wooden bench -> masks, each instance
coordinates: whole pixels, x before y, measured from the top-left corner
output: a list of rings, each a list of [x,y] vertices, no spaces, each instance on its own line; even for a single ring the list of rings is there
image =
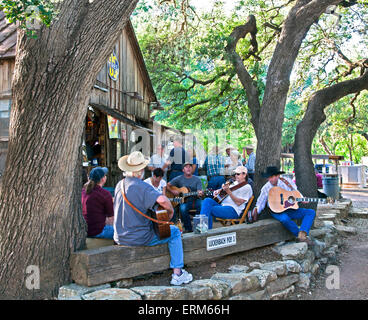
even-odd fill
[[[167,244],[150,247],[143,246],[139,247],[109,246],[88,250],[77,251],[71,255],[71,277],[78,284],[86,286],[93,286],[128,278],[153,272],[165,270],[169,268],[170,257]],[[200,234],[188,233],[182,235],[184,254],[184,261],[186,264],[197,261],[206,261],[232,254],[249,250],[292,239],[293,235],[284,228],[281,223],[273,219],[265,219],[252,224],[241,224],[218,228],[209,230],[207,234]],[[236,244],[223,248],[211,250],[207,250],[207,238],[215,236],[225,235],[231,233],[236,233]]]
[[[114,245],[114,241],[111,239],[93,238],[86,237],[86,250],[99,248],[101,247],[110,246]]]

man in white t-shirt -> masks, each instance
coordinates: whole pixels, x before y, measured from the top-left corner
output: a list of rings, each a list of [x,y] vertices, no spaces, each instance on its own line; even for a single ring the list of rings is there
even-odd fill
[[[163,179],[164,173],[164,172],[161,168],[157,168],[153,170],[153,174],[152,177],[149,177],[143,181],[151,185],[155,190],[164,195],[166,194],[166,188],[167,184],[165,180]]]
[[[231,191],[232,187],[238,184],[247,182],[248,177],[247,173],[247,169],[243,166],[238,166],[235,170],[235,177],[236,181],[231,186],[224,184],[221,189],[214,191],[214,196],[217,196],[223,189],[228,195],[220,204],[214,200],[210,198],[206,198],[202,203],[201,214],[208,216],[209,225],[209,229],[212,229],[212,217],[215,217],[227,219],[236,219],[240,217],[247,203],[252,196],[253,192],[251,186],[247,183],[243,186],[238,189]]]

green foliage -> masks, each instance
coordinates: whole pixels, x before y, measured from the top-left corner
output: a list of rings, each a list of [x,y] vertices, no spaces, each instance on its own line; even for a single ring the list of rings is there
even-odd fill
[[[213,128],[230,130],[237,129],[241,134],[240,140],[247,143],[253,140],[255,135],[250,120],[247,97],[231,64],[227,61],[224,50],[229,36],[235,27],[244,24],[250,13],[256,15],[258,32],[257,36],[259,60],[249,54],[250,44],[249,37],[239,40],[236,50],[242,58],[245,66],[256,83],[262,100],[266,79],[268,65],[273,53],[278,32],[293,2],[287,1],[247,0],[237,1],[230,13],[226,14],[223,1],[215,1],[213,7],[203,12],[195,9],[195,2],[190,7],[187,0],[179,0],[168,3],[161,1],[141,1],[133,15],[133,22],[157,96],[165,110],[154,113],[156,120],[178,129],[205,129]],[[349,66],[338,53],[339,48],[352,61],[366,58],[365,54],[368,43],[368,8],[359,1],[360,4],[350,8],[338,7],[338,12],[341,16],[340,23],[336,25],[336,16],[325,14],[313,25],[302,46],[291,79],[290,95],[285,110],[282,144],[288,146],[293,144],[296,127],[303,116],[308,100],[314,92],[337,82],[358,76],[359,68],[349,70]],[[340,152],[347,158],[351,149],[357,160],[367,151],[367,144],[362,135],[368,114],[366,94],[361,94],[355,102],[356,108],[359,112],[348,126],[344,124],[352,114],[352,108],[341,109],[340,105],[348,106],[352,97],[347,97],[326,110],[328,120],[320,128],[313,144],[313,153],[326,153],[328,148],[333,153]],[[323,148],[321,142],[326,143]]]
[[[327,119],[318,130],[317,137],[319,140],[323,137],[328,147],[332,153],[344,155],[346,160],[351,160],[358,164],[362,157],[368,155],[368,148],[367,141],[362,134],[367,133],[368,121],[368,93],[365,92],[360,94],[353,104],[351,104],[352,96],[347,96],[329,107],[326,111]]]
[[[318,22],[313,25],[304,42],[300,51],[297,62],[291,90],[297,98],[296,102],[305,107],[308,100],[314,92],[339,82],[360,76],[361,68],[356,62],[367,58],[366,54],[368,45],[368,6],[361,1],[357,1],[360,3],[350,8],[338,7],[337,11],[342,17],[337,25],[337,16],[326,14],[322,15]],[[368,123],[368,106],[367,91],[361,93],[353,103],[354,108],[351,104],[355,95],[347,96],[326,108],[325,113],[327,118],[318,131],[312,147],[312,152],[316,154],[324,154],[329,152],[333,154],[343,155],[348,161],[351,157],[354,162],[359,163],[362,156],[367,156],[368,152],[367,140],[362,135],[366,130]]]
[[[11,23],[19,23],[19,27],[25,30],[30,37],[36,37],[36,32],[42,23],[43,25],[49,26],[56,15],[56,11],[54,7],[55,3],[60,2],[57,0],[20,0],[16,1],[8,0],[0,0],[0,8],[4,13],[7,19]]]
[[[212,10],[202,12],[196,11],[194,7],[188,7],[185,12],[179,10],[173,15],[174,9],[172,4],[168,5],[155,3],[151,10],[146,10],[148,6],[146,1],[142,1],[132,17],[139,41],[157,96],[165,110],[155,113],[155,120],[180,130],[189,129],[198,129],[205,130],[210,128],[231,130],[236,128],[242,135],[238,138],[243,144],[249,142],[254,136],[254,131],[250,121],[247,97],[232,65],[225,57],[225,48],[230,34],[236,26],[244,24],[250,11],[257,11],[264,1],[240,1],[239,6],[227,15],[222,2],[217,0]],[[264,90],[269,52],[265,50],[265,62],[260,62],[252,56],[248,57],[251,41],[247,38],[240,41],[237,48],[247,67],[257,83],[262,96]],[[270,39],[270,35],[260,35],[260,44]],[[262,26],[263,19],[259,18]]]

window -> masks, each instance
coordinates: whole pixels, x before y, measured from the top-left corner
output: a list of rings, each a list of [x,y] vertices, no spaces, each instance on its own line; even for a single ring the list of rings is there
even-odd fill
[[[11,100],[0,100],[0,137],[8,137],[9,133],[9,124],[10,112]]]

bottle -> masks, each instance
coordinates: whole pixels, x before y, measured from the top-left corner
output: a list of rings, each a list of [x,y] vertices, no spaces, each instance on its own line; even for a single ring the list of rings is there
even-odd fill
[[[182,235],[183,232],[183,228],[182,223],[180,219],[179,218],[176,224],[176,225],[179,229]]]

